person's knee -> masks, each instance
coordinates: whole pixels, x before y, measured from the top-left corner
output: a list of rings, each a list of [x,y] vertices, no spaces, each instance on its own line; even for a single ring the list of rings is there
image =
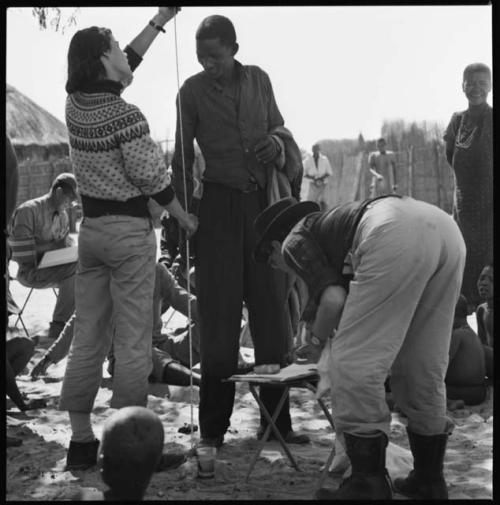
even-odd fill
[[[30,338],[24,337],[15,337],[9,340],[7,346],[7,352],[8,356],[15,356],[17,357],[22,356],[26,356],[26,363],[32,357],[35,351],[35,346],[34,342]]]

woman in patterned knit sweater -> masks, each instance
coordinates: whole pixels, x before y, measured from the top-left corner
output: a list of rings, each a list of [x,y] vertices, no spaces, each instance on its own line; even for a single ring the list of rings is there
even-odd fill
[[[150,136],[148,123],[139,108],[124,101],[119,95],[132,80],[132,73],[163,26],[176,14],[176,8],[163,7],[123,52],[109,29],[93,27],[78,31],[71,40],[68,53],[68,68],[66,117],[71,149],[71,157],[80,192],[84,216],[79,233],[79,262],[75,287],[76,313],[75,331],[62,387],[59,409],[69,411],[72,433],[67,459],[67,469],[84,469],[96,464],[98,443],[91,428],[90,415],[101,380],[103,362],[111,344],[111,337],[106,330],[109,320],[114,320],[113,344],[116,361],[110,407],[115,408],[147,404],[148,379],[151,369],[152,304],[155,274],[156,239],[147,204],[150,196],[168,210],[191,236],[197,229],[197,219],[182,209],[171,186],[162,154]]]

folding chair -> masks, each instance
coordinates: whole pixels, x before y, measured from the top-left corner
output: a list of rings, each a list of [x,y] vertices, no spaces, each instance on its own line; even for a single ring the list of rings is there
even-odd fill
[[[22,311],[15,302],[9,289],[7,293],[7,310],[8,316],[12,315],[16,315],[18,316],[14,327],[17,327],[18,322],[20,321],[25,332],[28,338],[32,338],[31,337],[26,327],[22,318]]]
[[[17,327],[20,321],[23,328],[28,338],[32,338],[29,333],[23,320],[23,315],[33,292],[35,288],[31,287],[21,307],[20,308],[14,300],[9,288],[8,293],[8,299],[7,297],[8,305],[8,314],[17,315],[17,318],[14,324],[14,328],[18,328]],[[58,296],[58,292],[56,288],[51,288],[56,298],[56,300]],[[10,280],[18,280],[14,278],[10,278]]]

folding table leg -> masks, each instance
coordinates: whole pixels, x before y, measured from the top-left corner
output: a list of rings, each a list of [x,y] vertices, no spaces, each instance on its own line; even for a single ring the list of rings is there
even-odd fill
[[[318,481],[315,488],[315,492],[322,488],[327,476],[332,462],[335,454],[335,444],[331,450],[324,468]],[[317,398],[318,403],[329,422],[334,432],[335,430],[334,421],[328,409],[321,398]],[[311,383],[305,382],[304,386],[316,395],[317,389]]]
[[[271,428],[272,429],[276,437],[282,446],[290,461],[295,469],[299,470],[298,466],[279,431],[275,426],[275,422],[282,408],[289,391],[290,387],[285,387],[282,395],[274,412],[272,417],[270,416],[268,411],[261,401],[257,393],[253,384],[249,383],[249,389],[256,400],[268,424],[259,445],[257,452],[256,452],[245,477],[245,481],[247,481],[269,436]]]
[[[332,462],[335,454],[335,444],[334,446],[330,452],[329,456],[321,475],[317,483],[315,488],[315,492],[322,488],[327,476]]]
[[[321,398],[317,398],[318,403],[320,406],[327,419],[332,427],[332,428],[335,432],[335,428],[333,419],[328,409]],[[316,394],[317,390],[313,385],[305,381],[304,385],[305,387],[315,394]]]

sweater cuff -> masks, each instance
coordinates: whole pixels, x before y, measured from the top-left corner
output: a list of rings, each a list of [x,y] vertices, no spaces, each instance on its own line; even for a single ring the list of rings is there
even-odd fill
[[[127,45],[124,50],[127,56],[128,61],[131,71],[134,72],[141,62],[142,62],[143,58],[137,54],[133,48],[128,45]]]
[[[174,190],[171,185],[169,185],[163,190],[151,196],[159,205],[164,206],[168,205],[174,198],[175,194]]]

